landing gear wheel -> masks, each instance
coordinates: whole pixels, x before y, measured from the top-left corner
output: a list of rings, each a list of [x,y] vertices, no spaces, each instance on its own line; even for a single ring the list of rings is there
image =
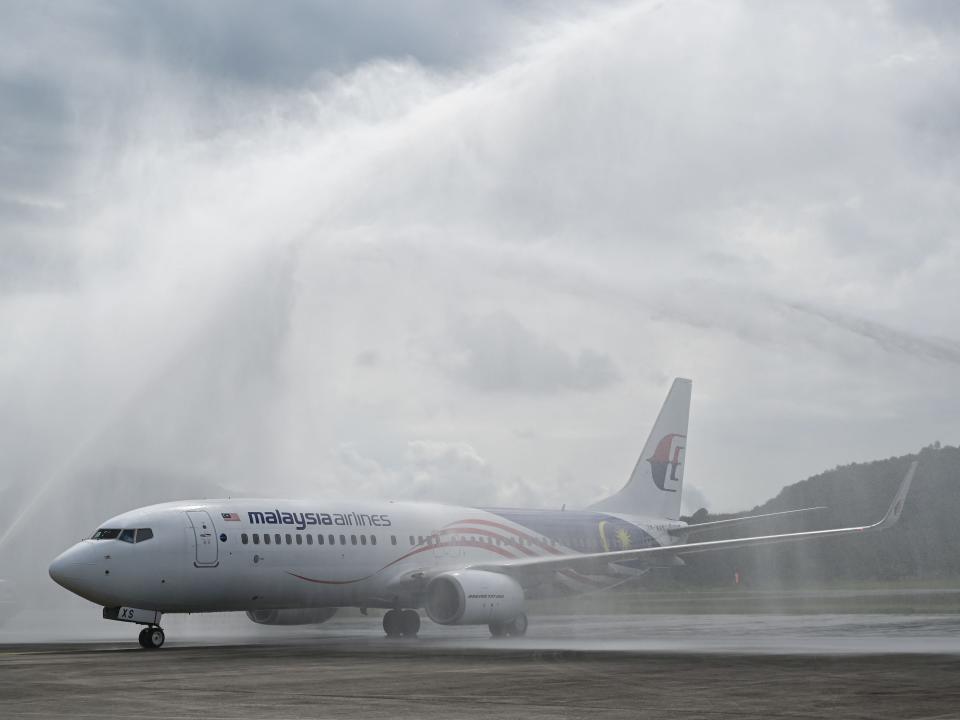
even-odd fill
[[[153,627],[146,627],[141,630],[138,639],[141,646],[146,649],[158,649],[164,644],[165,638],[164,631],[159,627],[155,626]]]
[[[402,637],[412,638],[416,637],[421,625],[420,617],[416,610],[408,609],[400,612],[400,625]]]
[[[528,625],[528,620],[525,614],[522,613],[506,625],[506,631],[509,636],[514,637],[524,636],[526,633]]]
[[[388,610],[383,617],[383,628],[385,633],[388,638],[397,638],[401,637],[402,631],[402,616],[400,611],[396,610]]]
[[[502,623],[490,623],[488,626],[491,636],[495,638],[500,638],[506,636],[506,626]]]

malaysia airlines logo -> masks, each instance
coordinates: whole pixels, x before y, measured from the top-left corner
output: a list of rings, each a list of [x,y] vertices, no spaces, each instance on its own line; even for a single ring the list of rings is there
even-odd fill
[[[683,471],[679,471],[683,464],[683,456],[685,449],[685,435],[677,434],[668,434],[659,441],[652,456],[646,460],[651,464],[651,470],[654,483],[661,490],[668,492],[676,492],[676,487],[666,487],[667,480],[679,486]]]

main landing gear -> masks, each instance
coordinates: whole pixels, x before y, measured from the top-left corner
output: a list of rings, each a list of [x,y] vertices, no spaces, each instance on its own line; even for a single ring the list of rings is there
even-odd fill
[[[390,610],[385,613],[383,617],[383,628],[388,638],[415,638],[420,628],[421,623],[419,615],[416,610],[407,609],[405,610]]]
[[[492,637],[496,638],[505,637],[519,637],[525,635],[528,627],[528,620],[526,615],[522,613],[508,623],[492,623],[488,626]]]
[[[158,626],[149,626],[142,629],[138,638],[140,646],[146,649],[157,649],[161,647],[165,640],[165,635],[163,630]]]

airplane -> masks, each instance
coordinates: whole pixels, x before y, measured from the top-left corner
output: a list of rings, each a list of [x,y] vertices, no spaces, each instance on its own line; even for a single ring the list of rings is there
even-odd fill
[[[620,491],[584,510],[473,508],[434,503],[343,499],[231,499],[172,502],[135,509],[105,521],[93,534],[56,557],[48,569],[53,581],[103,608],[103,618],[143,625],[138,641],[146,650],[162,647],[166,636],[160,624],[163,614],[244,611],[253,622],[270,625],[316,624],[331,618],[339,607],[384,609],[383,630],[388,638],[415,637],[420,629],[420,610],[439,625],[487,625],[492,637],[521,637],[527,630],[526,604],[530,599],[610,589],[657,567],[682,565],[685,555],[765,544],[827,538],[888,528],[898,520],[918,463],[912,463],[883,519],[871,525],[720,540],[690,541],[693,534],[721,527],[817,509],[810,508],[696,524],[679,520],[692,382],[678,377],[673,383],[628,482]]]

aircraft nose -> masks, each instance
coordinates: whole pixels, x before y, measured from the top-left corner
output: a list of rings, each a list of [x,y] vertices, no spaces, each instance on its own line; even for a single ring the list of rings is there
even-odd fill
[[[67,577],[67,568],[69,563],[66,557],[67,552],[61,554],[52,561],[48,569],[50,577],[59,585],[66,587]]]
[[[84,557],[82,549],[78,546],[73,546],[55,558],[51,563],[48,569],[49,575],[56,583],[69,590],[73,590],[85,566],[91,565],[89,559]]]

